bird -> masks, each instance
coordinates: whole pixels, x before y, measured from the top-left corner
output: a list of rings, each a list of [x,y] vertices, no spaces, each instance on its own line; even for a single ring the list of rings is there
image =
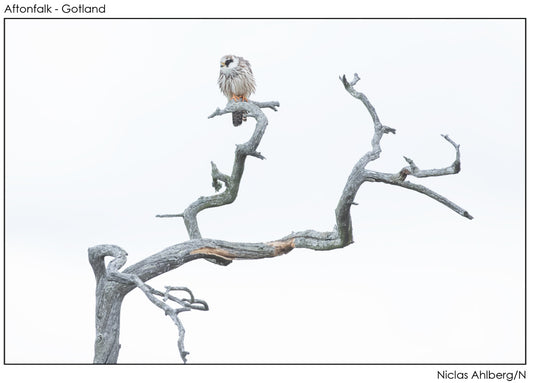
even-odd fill
[[[233,55],[225,55],[220,60],[220,73],[218,81],[218,84],[223,94],[228,98],[228,102],[232,100],[235,101],[248,101],[248,97],[255,92],[255,82],[249,61],[241,57]],[[232,113],[233,126],[240,126],[246,120],[245,112],[239,111]]]

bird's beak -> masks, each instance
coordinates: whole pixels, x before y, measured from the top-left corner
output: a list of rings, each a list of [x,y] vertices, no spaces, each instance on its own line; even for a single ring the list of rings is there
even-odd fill
[[[225,62],[221,62],[220,66],[223,67],[225,66]]]

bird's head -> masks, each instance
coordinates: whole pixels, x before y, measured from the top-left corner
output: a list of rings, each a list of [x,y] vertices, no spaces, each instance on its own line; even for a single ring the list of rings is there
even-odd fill
[[[237,56],[231,55],[224,55],[220,60],[220,69],[222,73],[228,73],[230,72],[239,65],[239,59]]]

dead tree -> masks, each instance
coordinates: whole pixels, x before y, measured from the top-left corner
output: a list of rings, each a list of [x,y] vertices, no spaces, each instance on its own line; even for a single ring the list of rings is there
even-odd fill
[[[406,180],[408,176],[417,178],[432,177],[454,174],[460,172],[460,154],[459,145],[446,135],[442,136],[455,149],[455,158],[450,166],[438,169],[423,170],[418,168],[412,159],[405,157],[407,165],[394,174],[367,170],[366,165],[379,158],[381,151],[380,143],[384,134],[395,133],[395,129],[382,124],[373,106],[364,94],[354,89],[359,77],[355,73],[353,81],[348,81],[344,75],[340,79],[347,92],[362,103],[372,117],[374,129],[370,150],[359,159],[350,173],[335,210],[336,221],[332,231],[322,232],[311,230],[291,233],[283,238],[259,243],[239,243],[201,237],[197,216],[202,210],[230,204],[237,198],[247,156],[264,159],[263,155],[257,150],[268,124],[263,108],[277,109],[279,102],[229,102],[223,110],[217,109],[209,118],[241,110],[256,121],[255,131],[247,142],[236,146],[233,168],[231,174],[224,174],[212,163],[212,181],[216,194],[206,197],[200,197],[179,214],[166,214],[157,217],[181,217],[185,224],[190,240],[167,248],[122,270],[127,260],[127,252],[115,245],[100,245],[89,248],[89,260],[96,278],[96,331],[94,363],[117,363],[119,351],[120,313],[123,299],[132,289],[139,288],[152,303],[164,311],[178,327],[178,348],[181,358],[185,362],[187,353],[184,348],[184,328],[178,316],[181,312],[193,310],[208,310],[207,303],[194,297],[193,293],[186,287],[166,286],[164,291],[157,290],[145,283],[153,278],[197,259],[205,259],[222,266],[226,266],[236,259],[258,259],[279,256],[290,252],[295,248],[301,248],[325,251],[344,247],[353,243],[352,223],[350,213],[357,192],[364,182],[381,182],[416,191],[432,198],[468,219],[473,218],[468,212],[451,201],[426,187]],[[106,267],[105,257],[113,257]],[[180,292],[180,297],[171,293]]]

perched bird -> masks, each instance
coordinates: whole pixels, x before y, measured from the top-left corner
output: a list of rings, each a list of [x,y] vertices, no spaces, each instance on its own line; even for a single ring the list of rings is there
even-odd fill
[[[255,82],[250,64],[247,60],[241,57],[233,55],[224,55],[220,61],[220,73],[218,81],[218,84],[222,92],[229,100],[240,101],[248,101],[248,97],[255,91]],[[246,121],[245,112],[233,112],[232,116],[233,120],[233,125],[237,126],[241,125],[243,120]]]

